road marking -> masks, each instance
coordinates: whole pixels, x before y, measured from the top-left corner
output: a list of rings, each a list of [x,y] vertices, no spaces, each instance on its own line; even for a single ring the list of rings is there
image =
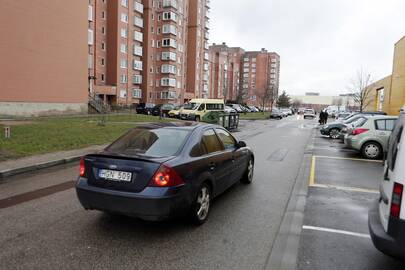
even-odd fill
[[[313,186],[315,183],[315,172],[316,156],[313,156],[312,159],[311,166],[310,177],[309,182],[309,186]]]
[[[347,231],[342,230],[338,230],[329,228],[316,227],[312,226],[305,226],[305,224],[302,228],[305,230],[309,230],[327,232],[339,234],[354,236],[359,237],[371,239],[370,235],[366,234],[359,233]]]
[[[349,158],[341,157],[325,156],[314,156],[317,158],[332,159],[341,160],[345,160],[360,161],[367,162],[382,163],[382,161],[380,160],[371,160],[356,158]]]
[[[319,184],[314,184],[310,186],[312,187],[325,188],[331,189],[335,189],[344,191],[357,192],[375,194],[379,194],[379,191],[377,190],[361,188],[353,187],[337,186],[333,185]]]

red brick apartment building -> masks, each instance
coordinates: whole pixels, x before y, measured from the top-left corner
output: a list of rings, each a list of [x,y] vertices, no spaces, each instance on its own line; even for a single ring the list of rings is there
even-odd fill
[[[42,0],[24,1],[2,0],[0,4],[0,33],[4,38],[0,44],[0,54],[3,64],[0,69],[2,88],[0,92],[0,115],[31,115],[65,113],[87,113],[89,99],[96,98],[110,105],[133,105],[141,102],[156,103],[181,103],[195,97],[208,97],[208,52],[209,0],[75,0],[71,1],[53,0]],[[30,29],[26,30],[28,24]]]
[[[210,78],[211,89],[210,96],[214,98],[223,98],[227,100],[234,100],[240,102],[242,101],[254,105],[260,105],[263,97],[266,92],[270,90],[276,95],[278,95],[280,70],[280,58],[278,54],[273,52],[268,52],[264,48],[260,51],[245,51],[241,48],[228,47],[225,43],[218,45],[214,45],[210,47]]]
[[[40,0],[25,1],[4,0],[0,2],[0,57],[1,61],[0,70],[1,87],[0,92],[0,116],[16,116],[67,113],[78,113],[87,112],[87,103],[88,99],[87,64],[87,10],[88,2],[75,0],[76,1],[54,0],[50,1]]]
[[[204,86],[204,65],[207,61],[208,18],[209,0],[89,0],[89,80],[91,92],[111,105],[130,105],[142,102],[153,103],[181,103],[195,97],[202,97],[208,85]]]

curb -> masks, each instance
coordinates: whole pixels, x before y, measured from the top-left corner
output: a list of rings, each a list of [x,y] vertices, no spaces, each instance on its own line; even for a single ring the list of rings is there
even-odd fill
[[[264,269],[267,270],[295,270],[297,267],[298,252],[304,217],[305,208],[308,191],[308,179],[309,179],[311,159],[313,154],[313,148],[314,134],[316,130],[314,130],[311,135],[304,153],[303,161],[300,168],[293,187],[286,209],[285,213]]]
[[[27,166],[13,169],[0,171],[0,181],[7,177],[8,177],[24,173],[31,172],[60,165],[66,164],[74,162],[81,160],[79,159],[84,155],[79,155],[81,156],[73,156],[61,159],[50,161],[39,163],[32,165]]]

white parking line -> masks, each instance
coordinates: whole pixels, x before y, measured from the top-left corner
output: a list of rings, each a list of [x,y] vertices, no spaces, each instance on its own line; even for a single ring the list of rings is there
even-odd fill
[[[324,188],[329,189],[335,189],[344,191],[357,192],[367,193],[374,194],[379,194],[379,190],[368,189],[364,188],[352,187],[339,186],[323,184],[316,184],[318,183],[310,185],[312,187]]]
[[[305,230],[319,231],[326,232],[334,233],[339,234],[347,235],[359,237],[371,239],[370,235],[366,234],[357,233],[348,231],[332,229],[330,228],[326,228],[310,226],[305,226],[305,224],[302,228]]]

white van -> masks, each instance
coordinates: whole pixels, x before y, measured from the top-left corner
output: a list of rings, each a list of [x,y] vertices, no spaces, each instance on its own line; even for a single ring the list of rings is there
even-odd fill
[[[224,111],[225,106],[224,101],[225,100],[219,99],[192,99],[188,103],[184,104],[183,108],[181,109],[179,114],[179,118],[185,120],[201,121],[206,114],[213,111]]]
[[[402,112],[392,133],[389,141],[384,169],[384,178],[381,183],[380,188],[380,197],[369,211],[369,229],[372,240],[376,248],[386,254],[395,257],[405,259],[405,200],[404,196],[405,174],[405,134],[404,130],[405,124],[405,112]]]

